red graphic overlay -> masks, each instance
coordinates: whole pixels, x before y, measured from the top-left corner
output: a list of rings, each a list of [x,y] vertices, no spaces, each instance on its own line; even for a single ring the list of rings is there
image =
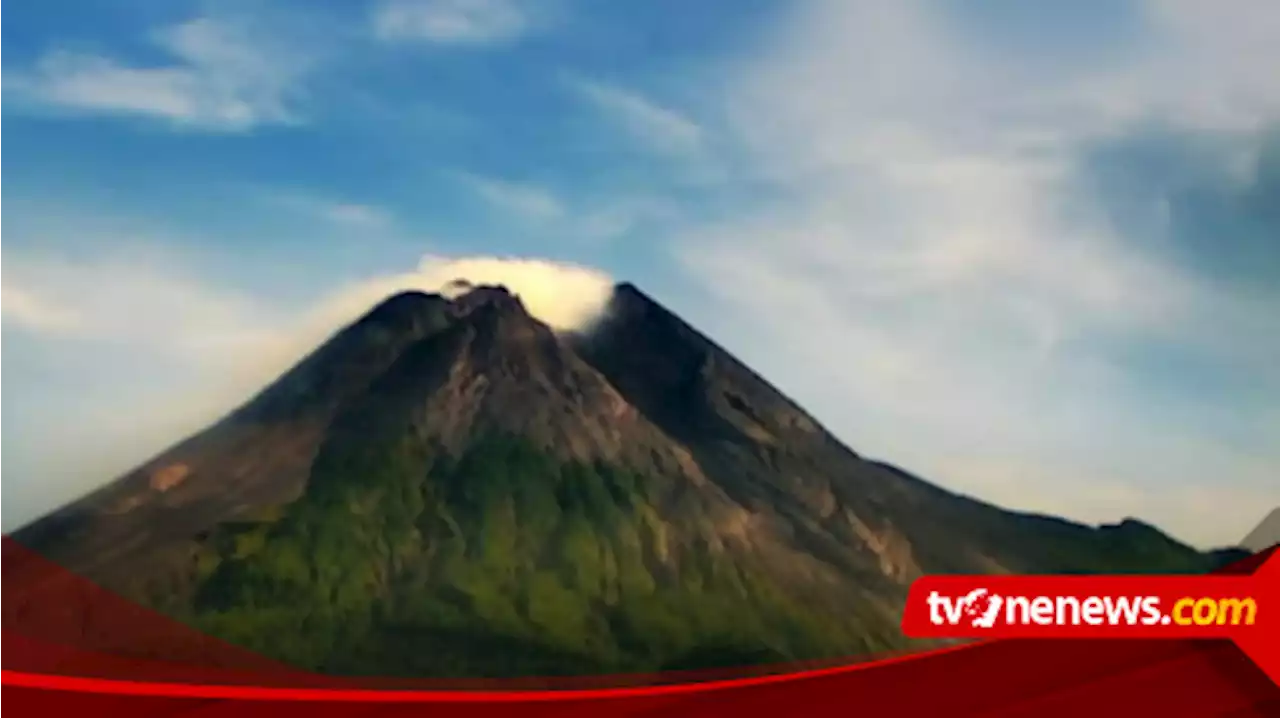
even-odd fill
[[[1168,576],[930,576],[919,579],[911,588],[903,623],[904,633],[916,637],[951,638],[1146,638],[1231,639],[1250,655],[1272,678],[1280,682],[1280,560],[1270,560],[1252,575]]]
[[[848,665],[774,667],[749,671],[551,681],[547,680],[489,681],[464,686],[433,681],[348,680],[307,674],[228,645],[123,600],[4,539],[3,695],[22,715],[71,713],[207,716],[303,714],[379,716],[429,712],[433,715],[655,715],[794,714],[823,709],[890,711],[902,715],[979,715],[1040,716],[1092,714],[1141,716],[1276,715],[1280,708],[1280,689],[1236,646],[1248,644],[1244,634],[1215,638],[1146,639],[1132,638],[1027,638],[974,642],[939,651]],[[1274,593],[1256,587],[1274,581],[1275,560],[1255,576],[1245,576],[1264,561],[1256,557],[1218,578],[1250,580],[1259,607],[1253,625],[1274,630],[1267,617]],[[929,606],[916,596],[922,587],[959,600],[978,587],[993,595],[1009,587],[991,580],[982,586],[926,583],[914,588],[908,620]],[[962,611],[967,618],[987,607],[978,596]],[[1148,584],[1133,595],[1172,596]],[[1218,596],[1202,584],[1187,596]]]

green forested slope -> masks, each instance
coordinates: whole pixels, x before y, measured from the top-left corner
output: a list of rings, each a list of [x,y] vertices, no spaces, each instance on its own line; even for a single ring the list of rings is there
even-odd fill
[[[224,526],[205,543],[194,620],[209,632],[297,664],[343,672],[447,675],[558,674],[749,662],[850,653],[881,647],[856,621],[813,614],[746,557],[678,548],[665,537],[670,525],[655,512],[656,480],[598,464],[562,463],[517,438],[484,439],[457,460],[408,446],[366,454],[363,462],[336,450],[319,465],[310,491],[277,519]]]

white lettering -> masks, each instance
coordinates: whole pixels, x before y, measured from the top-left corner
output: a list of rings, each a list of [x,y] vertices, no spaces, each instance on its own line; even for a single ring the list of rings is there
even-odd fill
[[[1031,604],[1031,617],[1033,622],[1040,625],[1051,625],[1054,621],[1054,612],[1055,610],[1054,601],[1048,597],[1041,596],[1034,599]]]
[[[1085,623],[1089,625],[1102,625],[1104,621],[1103,615],[1105,608],[1103,601],[1098,596],[1093,596],[1086,599],[1083,604],[1082,611],[1082,616]]]

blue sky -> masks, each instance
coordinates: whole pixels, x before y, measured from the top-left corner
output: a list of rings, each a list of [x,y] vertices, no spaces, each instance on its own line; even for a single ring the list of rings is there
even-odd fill
[[[3,338],[10,340],[3,523],[8,530],[122,471],[222,412],[383,293],[469,270],[510,278],[523,293],[545,294],[548,311],[588,301],[607,278],[633,280],[756,367],[861,453],[889,459],[947,486],[1006,505],[1098,522],[1138,515],[1195,544],[1233,543],[1280,501],[1280,84],[1280,6],[1266,0],[1092,0],[1048,5],[1007,0],[659,0],[631,3],[578,0],[152,1],[48,2],[12,6],[3,33],[3,129],[11,138],[4,198]]]

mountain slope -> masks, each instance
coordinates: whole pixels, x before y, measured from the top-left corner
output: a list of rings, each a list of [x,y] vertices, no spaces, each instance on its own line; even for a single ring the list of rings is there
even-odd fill
[[[1240,546],[1255,552],[1260,552],[1275,545],[1280,543],[1280,506],[1272,510],[1240,543]]]
[[[337,672],[474,676],[598,672],[845,655],[905,646],[896,626],[907,584],[928,572],[1203,571],[1215,561],[1136,521],[1095,529],[1054,518],[1011,513],[940,489],[903,471],[858,457],[782,393],[630,284],[618,286],[605,318],[587,335],[558,335],[528,314],[518,298],[499,287],[481,287],[455,299],[409,292],[386,300],[228,418],[90,497],[18,533],[14,537],[102,583],[235,642],[296,664]]]

